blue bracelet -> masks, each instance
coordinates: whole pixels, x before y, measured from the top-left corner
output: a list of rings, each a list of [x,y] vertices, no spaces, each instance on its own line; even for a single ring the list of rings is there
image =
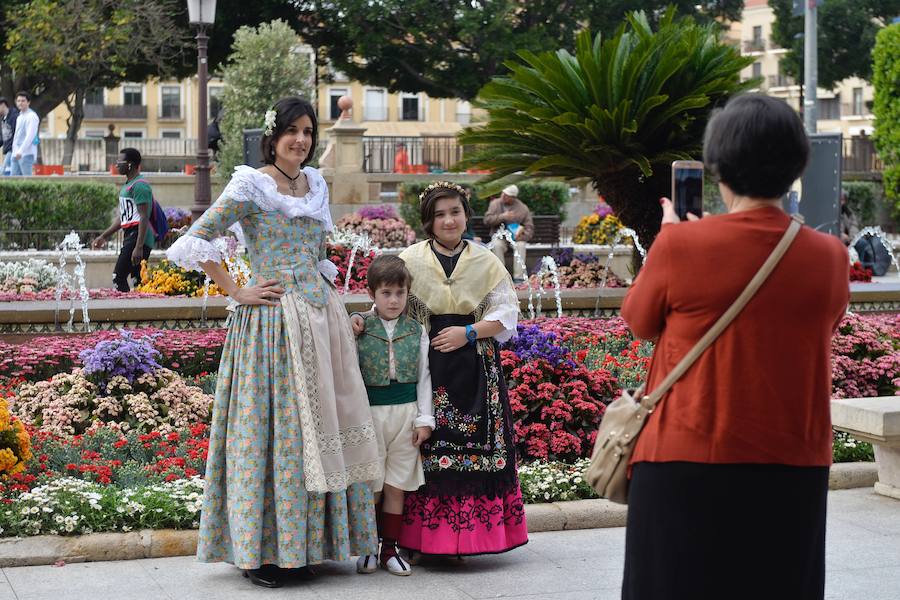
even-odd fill
[[[474,329],[473,325],[470,324],[465,326],[466,333],[466,337],[469,345],[473,345],[476,343],[478,334],[476,330]]]

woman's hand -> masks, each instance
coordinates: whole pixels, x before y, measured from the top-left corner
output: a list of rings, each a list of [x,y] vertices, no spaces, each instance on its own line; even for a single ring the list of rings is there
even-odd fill
[[[675,224],[681,222],[674,208],[674,204],[671,200],[663,196],[660,201],[663,211],[661,222],[661,225],[670,224]],[[699,220],[699,217],[688,211],[687,216],[687,221],[695,221]]]
[[[458,326],[443,328],[436,337],[432,340],[431,345],[440,352],[445,353],[454,351],[466,345],[468,341],[466,337],[466,327]]]
[[[350,316],[351,327],[354,335],[358,337],[365,331],[365,322],[361,315],[357,314],[354,314]]]
[[[243,305],[260,305],[275,306],[278,304],[277,300],[284,294],[285,290],[277,279],[270,279],[253,286],[238,289],[232,296],[235,301]]]

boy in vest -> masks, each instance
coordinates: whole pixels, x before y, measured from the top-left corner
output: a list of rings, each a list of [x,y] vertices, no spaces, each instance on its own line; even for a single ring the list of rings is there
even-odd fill
[[[119,174],[126,176],[126,182],[120,190],[119,199],[119,215],[112,225],[93,241],[92,245],[94,249],[102,248],[108,239],[120,229],[124,230],[123,245],[114,269],[113,281],[119,291],[126,292],[130,291],[128,278],[130,274],[136,285],[140,283],[141,262],[148,259],[155,244],[154,233],[150,224],[153,196],[150,185],[144,180],[138,180],[141,174],[141,153],[133,148],[125,148],[120,152],[116,165]]]
[[[374,313],[366,313],[365,331],[357,340],[360,367],[366,387],[381,455],[384,461],[384,479],[375,482],[377,526],[381,544],[380,556],[369,555],[360,557],[357,563],[358,573],[373,573],[380,564],[394,575],[411,575],[410,565],[397,553],[396,542],[401,526],[405,492],[416,490],[425,483],[419,446],[429,438],[434,427],[431,380],[428,362],[429,337],[421,325],[404,314],[412,278],[403,260],[396,256],[382,255],[373,260],[368,269],[367,280],[368,292],[375,305]]]

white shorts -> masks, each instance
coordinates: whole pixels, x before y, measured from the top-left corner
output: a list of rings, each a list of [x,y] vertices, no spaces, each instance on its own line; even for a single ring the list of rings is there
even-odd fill
[[[373,482],[373,491],[380,492],[385,484],[406,491],[415,491],[425,483],[420,450],[413,445],[414,423],[418,413],[418,407],[416,401],[402,404],[370,406],[375,428],[379,453],[384,463],[384,478]]]

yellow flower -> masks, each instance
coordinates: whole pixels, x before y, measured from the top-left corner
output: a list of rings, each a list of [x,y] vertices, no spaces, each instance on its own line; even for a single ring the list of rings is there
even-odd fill
[[[14,452],[8,448],[0,449],[0,473],[5,474],[12,474],[19,471],[14,471],[12,470],[19,461]]]
[[[0,399],[0,431],[4,431],[9,428],[10,422],[10,415],[7,403],[5,399]]]

